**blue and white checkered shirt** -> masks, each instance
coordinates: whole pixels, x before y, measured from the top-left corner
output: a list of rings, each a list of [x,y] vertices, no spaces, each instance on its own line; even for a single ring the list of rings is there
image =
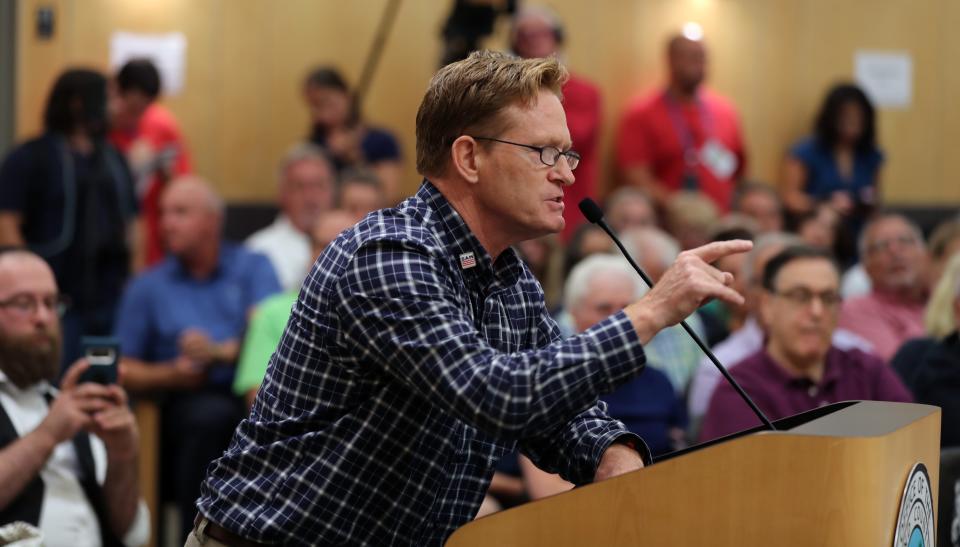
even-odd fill
[[[518,447],[542,468],[578,484],[590,482],[605,448],[627,434],[623,424],[608,417],[596,399],[636,375],[644,366],[644,353],[629,319],[621,312],[576,337],[560,340],[558,328],[546,311],[541,287],[511,248],[493,262],[458,213],[431,183],[426,180],[417,193],[395,208],[376,212],[339,236],[320,257],[305,282],[249,417],[240,424],[226,453],[210,465],[197,507],[212,521],[250,540],[295,544],[378,544],[440,545],[458,527],[475,517],[499,457]],[[462,254],[475,256],[475,266],[461,268]]]

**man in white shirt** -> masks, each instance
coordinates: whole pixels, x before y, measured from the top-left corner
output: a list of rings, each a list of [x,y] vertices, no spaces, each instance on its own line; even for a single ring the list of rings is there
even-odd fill
[[[145,504],[140,499],[137,477],[138,435],[135,420],[127,405],[126,393],[117,385],[77,384],[81,374],[90,365],[81,359],[66,372],[59,391],[51,386],[59,370],[61,343],[59,315],[63,308],[52,271],[41,258],[26,250],[0,250],[0,486],[0,523],[24,521],[42,530],[44,545],[143,545],[149,538],[149,518]]]
[[[246,245],[249,249],[266,255],[270,260],[284,291],[298,290],[302,283],[312,258],[311,246],[308,234],[316,219],[326,211],[332,208],[336,189],[335,175],[331,162],[323,150],[313,145],[301,144],[288,151],[281,162],[278,173],[280,213],[272,224],[256,232],[247,239]]]

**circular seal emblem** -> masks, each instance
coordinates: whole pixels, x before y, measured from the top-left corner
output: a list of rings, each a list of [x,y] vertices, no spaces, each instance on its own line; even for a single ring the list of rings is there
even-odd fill
[[[934,512],[932,494],[929,477],[925,465],[921,463],[916,463],[911,470],[902,495],[893,545],[897,547],[934,547],[935,541]]]

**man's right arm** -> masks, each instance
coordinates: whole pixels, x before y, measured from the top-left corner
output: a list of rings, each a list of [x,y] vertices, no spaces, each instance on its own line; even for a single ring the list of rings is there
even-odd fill
[[[192,389],[201,386],[206,378],[203,370],[195,366],[185,358],[181,357],[169,362],[149,362],[129,357],[124,357],[121,362],[121,380],[125,389],[134,392],[179,390]]]
[[[41,426],[24,436],[18,439],[0,451],[0,484],[5,485],[0,490],[0,510],[4,509],[20,494],[30,481],[34,479],[46,463],[59,441],[45,428]]]
[[[743,298],[729,287],[732,277],[707,265],[722,255],[749,250],[750,242],[732,241],[713,244],[683,253],[645,298],[578,335],[529,352],[503,353],[490,346],[474,325],[473,317],[458,302],[452,280],[441,272],[438,259],[425,250],[394,242],[377,242],[360,249],[339,282],[336,293],[342,325],[341,342],[367,363],[378,363],[386,374],[478,428],[501,438],[524,438],[552,429],[593,405],[596,398],[635,376],[643,362],[642,347],[658,330],[681,321],[708,298],[716,297],[739,304]]]
[[[4,487],[0,489],[0,509],[6,508],[23,490],[27,485],[42,469],[58,444],[72,438],[78,432],[92,423],[91,415],[107,407],[106,402],[93,396],[103,386],[93,385],[76,387],[76,382],[87,365],[72,366],[64,376],[62,383],[63,389],[53,401],[46,416],[37,428],[18,439],[0,451],[0,482]]]

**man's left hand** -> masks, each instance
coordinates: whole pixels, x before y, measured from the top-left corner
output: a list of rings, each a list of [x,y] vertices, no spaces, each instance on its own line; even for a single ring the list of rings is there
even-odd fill
[[[637,451],[624,444],[614,443],[607,448],[602,457],[595,474],[594,482],[605,480],[616,476],[643,468],[644,466],[641,456]]]
[[[110,461],[130,461],[137,458],[139,438],[135,417],[129,408],[125,391],[119,385],[111,385],[107,387],[109,394],[109,399],[112,404],[107,408],[93,415],[93,425],[90,430],[103,441]]]

